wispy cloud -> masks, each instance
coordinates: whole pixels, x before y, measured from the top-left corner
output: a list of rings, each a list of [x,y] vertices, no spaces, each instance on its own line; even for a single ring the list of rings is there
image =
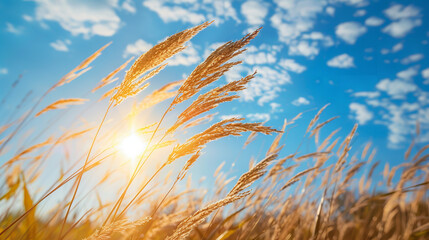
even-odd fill
[[[68,47],[71,43],[71,41],[67,39],[66,40],[62,41],[64,40],[58,40],[54,42],[50,43],[50,46],[54,48],[55,50],[60,51],[67,52],[69,51]]]
[[[398,78],[406,80],[412,80],[412,78],[418,74],[418,69],[419,71],[420,66],[414,66],[399,72],[396,75]]]
[[[250,113],[252,114],[247,114],[246,117],[251,121],[255,121],[262,122],[269,121],[271,117],[270,114],[266,113]]]
[[[402,64],[407,65],[412,63],[417,62],[423,59],[424,57],[424,55],[419,53],[415,54],[413,54],[408,56],[408,57],[403,58],[401,61]]]
[[[298,63],[296,63],[294,59],[281,59],[279,63],[279,65],[286,69],[288,71],[296,72],[297,73],[301,73],[305,71],[306,69],[306,67]]]
[[[385,92],[393,98],[396,99],[403,99],[405,98],[407,94],[413,92],[417,90],[417,86],[413,83],[397,79],[393,80],[387,79],[382,79],[376,86],[377,89]]]
[[[6,31],[14,34],[20,34],[21,32],[21,30],[20,29],[16,27],[12,24],[8,22],[6,22]]]
[[[384,20],[380,18],[376,17],[372,16],[374,17],[370,17],[365,20],[365,25],[373,27],[379,26],[383,24],[384,22]]]
[[[254,26],[257,25],[263,25],[266,17],[268,13],[268,7],[269,7],[268,3],[267,3],[260,1],[254,0],[250,0],[245,2],[241,5],[241,13],[245,18],[247,23]]]
[[[367,123],[369,121],[373,119],[374,115],[371,111],[370,112],[366,106],[366,105],[361,104],[357,103],[351,103],[349,106],[350,109],[352,113],[352,118],[353,118],[358,121],[358,123],[363,125]]]
[[[338,68],[350,68],[355,67],[354,62],[354,58],[351,56],[345,53],[337,56],[328,61],[327,64],[328,66]]]
[[[420,18],[420,10],[412,5],[406,6],[406,7],[400,4],[395,4],[390,7],[383,12],[389,19],[394,21],[385,27],[382,31],[396,38],[400,38],[404,37],[414,28],[421,25],[422,21]]]
[[[168,61],[169,65],[172,66],[184,65],[185,66],[190,66],[190,65],[198,63],[201,59],[198,53],[198,52],[193,45],[190,45],[181,52],[177,54],[170,59]]]
[[[129,12],[134,14],[135,12],[136,14],[136,6],[135,8],[134,4],[132,0],[127,0],[123,1],[123,2],[121,6],[122,8],[123,9]]]
[[[232,19],[240,23],[235,9],[232,5],[232,2],[227,0],[221,1],[208,0],[197,4],[192,1],[157,0],[147,0],[143,2],[144,6],[153,11],[165,22],[172,22],[179,21],[188,23],[197,24],[207,20],[215,20],[215,24],[220,24],[229,19]]]
[[[135,42],[127,45],[125,50],[123,54],[123,57],[126,58],[130,56],[137,56],[142,54],[150,49],[153,45],[141,39],[139,39]]]
[[[0,68],[0,73],[1,75],[5,75],[8,74],[8,69],[6,68]]]
[[[307,100],[307,99],[303,97],[300,97],[292,101],[292,104],[296,106],[306,105],[310,104],[309,100]]]
[[[114,10],[118,7],[116,1],[105,0],[95,1],[81,1],[65,0],[61,1],[53,0],[35,0],[36,4],[35,19],[45,24],[48,21],[53,21],[59,23],[62,28],[74,35],[82,35],[86,38],[96,35],[103,36],[112,36],[117,32],[121,24],[121,20]]]
[[[337,36],[349,44],[355,44],[358,38],[367,32],[367,28],[358,22],[346,22],[338,25],[335,32]]]

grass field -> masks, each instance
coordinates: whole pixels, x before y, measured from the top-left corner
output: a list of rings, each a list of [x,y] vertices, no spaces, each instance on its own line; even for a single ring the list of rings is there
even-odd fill
[[[104,91],[105,108],[90,109],[102,114],[96,125],[84,124],[68,129],[51,129],[49,122],[62,121],[61,116],[52,113],[68,111],[78,104],[90,105],[85,98],[64,98],[46,105],[43,100],[54,91],[63,92],[69,83],[88,71],[90,66],[110,45],[103,46],[44,92],[38,101],[27,103],[23,116],[16,116],[12,110],[1,118],[0,137],[1,180],[0,195],[0,239],[280,239],[429,239],[428,162],[428,146],[417,148],[412,144],[404,155],[402,165],[382,165],[376,159],[376,148],[369,143],[360,151],[352,150],[353,139],[359,130],[356,124],[345,137],[336,132],[320,134],[326,125],[336,125],[335,118],[324,115],[324,110],[328,105],[313,113],[315,117],[309,122],[300,121],[300,115],[285,120],[282,129],[277,129],[240,118],[232,118],[216,122],[215,114],[219,105],[238,99],[240,93],[258,72],[217,87],[212,87],[228,71],[241,63],[234,60],[259,33],[259,29],[236,41],[229,42],[216,49],[183,80],[175,81],[149,93],[128,112],[119,111],[124,102],[146,90],[154,76],[167,67],[166,61],[184,49],[186,42],[212,24],[208,22],[170,36],[136,59],[131,59],[115,69],[96,86],[81,86],[84,92]],[[226,137],[248,137],[242,151],[260,134],[271,135],[271,143],[257,159],[241,159],[249,163],[248,171],[234,179],[223,164],[213,171],[215,183],[207,192],[194,187],[189,177],[195,163],[204,159],[204,147],[214,141],[222,143]],[[28,137],[22,128],[41,117],[48,118],[41,135]],[[281,153],[288,145],[288,141],[312,142],[315,151],[307,152],[299,148],[288,154]],[[161,112],[158,121],[146,125],[135,120],[137,116],[154,111]],[[289,129],[298,124],[309,125],[300,137],[286,138]],[[124,127],[131,124],[134,130],[131,134],[124,134]],[[374,179],[375,172],[382,172],[383,180]],[[191,136],[184,141],[176,140],[186,133]],[[67,144],[76,146],[70,154],[66,149]],[[123,79],[115,77],[121,71],[127,71]],[[117,158],[130,158],[128,162],[118,163]],[[53,136],[42,133],[51,131],[59,133]],[[82,118],[77,111],[74,119]],[[196,131],[196,126],[202,127],[203,131]]]

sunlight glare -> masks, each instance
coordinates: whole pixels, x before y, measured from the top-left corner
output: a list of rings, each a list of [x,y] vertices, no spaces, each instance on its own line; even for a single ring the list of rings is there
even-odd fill
[[[123,153],[127,156],[133,159],[134,159],[141,155],[147,146],[147,143],[139,136],[135,134],[133,134],[123,139],[120,145],[120,148]]]

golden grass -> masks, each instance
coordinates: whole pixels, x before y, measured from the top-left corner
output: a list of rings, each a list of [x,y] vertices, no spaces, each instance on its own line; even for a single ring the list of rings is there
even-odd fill
[[[245,51],[244,47],[259,34],[260,28],[237,41],[228,42],[216,49],[183,80],[172,81],[146,95],[133,106],[131,113],[117,117],[119,104],[139,94],[150,85],[148,81],[167,66],[167,60],[184,49],[186,42],[212,23],[208,22],[175,34],[158,44],[135,60],[120,83],[106,92],[101,99],[110,98],[102,120],[97,125],[85,124],[71,127],[59,134],[60,130],[47,125],[51,137],[41,134],[21,144],[15,140],[24,137],[23,126],[41,114],[56,121],[50,110],[68,107],[72,104],[83,104],[85,99],[75,98],[59,100],[34,113],[47,95],[53,90],[75,79],[90,69],[90,65],[110,43],[98,50],[45,92],[23,117],[6,122],[0,129],[0,156],[12,156],[4,161],[0,169],[3,177],[0,189],[0,239],[271,239],[429,239],[428,165],[428,145],[418,149],[415,141],[404,154],[404,163],[390,166],[387,162],[383,167],[373,145],[369,143],[352,151],[353,139],[357,132],[357,125],[342,139],[339,129],[326,134],[325,126],[335,124],[335,117],[322,121],[325,106],[316,113],[299,141],[295,135],[291,141],[301,142],[297,150],[290,150],[285,138],[292,125],[301,123],[302,113],[285,121],[280,131],[260,122],[250,123],[241,118],[232,118],[213,123],[200,132],[194,133],[192,127],[213,122],[217,113],[213,113],[219,105],[236,100],[257,72],[219,87],[209,87],[232,68],[242,62],[232,60]],[[242,149],[251,146],[259,133],[269,135],[276,134],[262,156],[250,161],[249,169],[237,179],[230,176],[225,168],[233,159],[227,159],[214,171],[215,183],[208,192],[192,187],[191,175],[193,166],[204,159],[204,148],[210,143],[228,137],[238,137],[249,133]],[[129,119],[135,132],[146,137],[148,145],[134,163],[131,174],[126,163],[120,164],[121,155],[117,151],[118,136],[123,136]],[[147,114],[148,108],[159,108],[159,103],[171,100],[167,109],[161,109],[162,117],[154,123],[138,123],[136,116]],[[133,59],[129,59],[99,82],[92,92],[118,80],[117,76]],[[171,146],[184,130],[194,134],[184,142]],[[312,144],[313,151],[305,152],[300,148],[304,144]],[[179,105],[183,105],[182,111],[176,114],[173,110]],[[384,179],[378,183],[379,174],[383,168]],[[64,148],[63,156],[51,153]],[[59,175],[56,180],[40,178]],[[172,124],[167,125],[164,119],[171,117]],[[175,187],[187,179],[188,185]],[[69,144],[79,145],[70,152]],[[17,145],[7,148],[12,141]],[[108,116],[114,110],[115,118]],[[292,154],[284,154],[285,148]],[[416,135],[421,134],[418,126]]]

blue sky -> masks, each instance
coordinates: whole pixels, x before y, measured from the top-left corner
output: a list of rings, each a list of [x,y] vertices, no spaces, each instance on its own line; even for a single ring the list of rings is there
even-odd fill
[[[45,105],[60,98],[81,97],[90,98],[94,103],[103,92],[87,95],[88,85],[92,88],[101,79],[132,56],[138,56],[169,35],[206,21],[215,20],[214,24],[193,39],[186,50],[169,61],[169,67],[152,82],[151,89],[155,89],[170,81],[178,80],[187,74],[218,45],[230,40],[237,40],[250,31],[262,26],[262,30],[242,57],[243,64],[228,72],[222,82],[236,80],[241,76],[257,70],[259,74],[242,94],[241,101],[221,106],[218,120],[232,115],[245,117],[250,121],[268,121],[267,125],[281,128],[284,118],[290,119],[300,112],[305,112],[302,121],[287,137],[285,144],[292,153],[298,144],[297,138],[301,139],[301,135],[293,135],[293,131],[303,130],[319,108],[330,102],[323,119],[340,116],[332,126],[327,126],[325,134],[339,127],[343,136],[348,133],[355,123],[359,123],[359,133],[355,143],[358,150],[369,140],[379,149],[379,158],[385,161],[401,161],[404,150],[410,143],[416,127],[416,121],[420,122],[422,134],[418,140],[420,145],[429,142],[429,64],[427,59],[429,51],[428,2],[424,0],[402,1],[372,0],[280,0],[276,1],[180,0],[161,1],[155,0],[101,0],[87,1],[50,0],[16,1],[7,0],[0,2],[0,96],[6,96],[13,82],[22,74],[20,82],[0,110],[2,114],[11,110],[32,89],[31,99],[36,99],[49,87],[86,57],[109,41],[114,43],[92,64],[93,69],[60,91],[53,92],[46,101]],[[269,146],[268,140],[260,138],[246,157],[258,154],[260,145]],[[239,141],[229,139],[227,148],[232,152],[244,143],[244,138]],[[214,167],[225,159],[218,159],[207,164]],[[101,117],[94,113],[86,117],[95,121]],[[212,149],[207,149],[207,155],[222,145],[216,143]],[[27,129],[36,128],[41,123],[36,121]],[[248,165],[245,161],[239,165],[244,169]],[[141,99],[148,91],[135,99]],[[57,127],[67,128],[65,123]],[[240,151],[235,150],[236,155],[241,155]],[[99,103],[101,110],[105,103]]]

